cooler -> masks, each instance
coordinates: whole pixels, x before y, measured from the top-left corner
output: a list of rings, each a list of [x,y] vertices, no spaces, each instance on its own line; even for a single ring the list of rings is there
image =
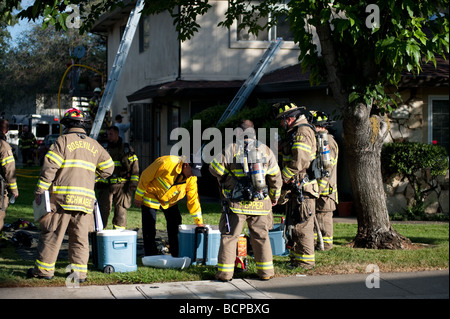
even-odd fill
[[[280,223],[282,224],[274,224],[274,228],[273,229],[269,231],[269,237],[273,255],[281,256],[286,254],[286,247],[285,240],[283,237],[283,233],[284,223]]]
[[[218,260],[218,255],[221,235],[218,226],[206,225],[203,227],[198,227],[195,225],[180,225],[179,228],[178,238],[179,244],[179,257],[189,257],[193,264],[216,265]]]
[[[137,270],[136,258],[137,236],[137,232],[129,230],[104,230],[94,233],[95,240],[93,240],[92,247],[94,266],[106,273],[119,272],[128,272]]]

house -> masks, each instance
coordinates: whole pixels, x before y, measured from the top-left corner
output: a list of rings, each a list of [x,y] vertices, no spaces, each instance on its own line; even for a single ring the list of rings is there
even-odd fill
[[[298,63],[299,49],[293,42],[287,26],[280,25],[255,37],[237,29],[237,23],[229,29],[216,27],[228,8],[228,0],[209,1],[213,7],[206,15],[197,18],[198,23],[202,26],[192,39],[182,42],[177,39],[177,32],[168,13],[150,16],[142,16],[120,79],[111,109],[113,117],[119,113],[125,116],[125,122],[132,121],[129,137],[139,157],[142,170],[159,156],[169,154],[174,142],[169,139],[171,130],[180,126],[198,112],[214,105],[230,103],[269,45],[269,41],[281,36],[284,40],[283,45],[253,93],[257,98],[269,100],[287,98],[301,105],[331,113],[335,107],[326,85],[310,87],[308,74],[302,74]],[[401,139],[428,143],[434,140],[448,147],[448,60],[438,59],[439,71],[427,67],[419,78],[415,78],[406,73],[401,86],[401,92],[406,102],[391,116],[392,128],[388,139],[394,141]],[[134,4],[104,15],[95,24],[91,32],[107,35],[108,55],[108,70],[111,69],[129,14]],[[345,161],[339,161],[340,194],[343,198],[352,196]],[[336,138],[343,151],[341,122],[336,125]],[[447,125],[440,126],[442,115],[447,117]]]

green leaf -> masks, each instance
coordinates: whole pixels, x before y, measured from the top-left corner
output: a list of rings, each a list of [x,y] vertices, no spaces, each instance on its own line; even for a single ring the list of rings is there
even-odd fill
[[[349,96],[349,103],[351,103],[358,99],[360,96],[359,94],[355,92],[351,92]]]

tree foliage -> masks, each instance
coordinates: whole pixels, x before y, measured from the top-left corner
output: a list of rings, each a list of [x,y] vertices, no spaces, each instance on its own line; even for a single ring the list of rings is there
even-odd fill
[[[99,71],[105,73],[106,66],[105,64],[106,52],[102,38],[91,34],[81,35],[75,30],[69,30],[65,32],[55,30],[53,26],[44,29],[39,25],[36,24],[31,30],[25,32],[16,42],[15,47],[10,43],[8,43],[4,60],[4,68],[1,72],[5,81],[1,83],[3,103],[6,104],[12,103],[17,98],[38,93],[57,93],[59,88],[62,77],[69,64],[71,64],[73,58],[70,53],[76,47],[82,45],[86,48],[86,52],[82,62]],[[67,90],[67,86],[63,86],[63,92]]]

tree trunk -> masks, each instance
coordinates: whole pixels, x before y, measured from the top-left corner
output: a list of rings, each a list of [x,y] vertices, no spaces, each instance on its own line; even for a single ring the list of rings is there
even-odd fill
[[[370,107],[359,103],[355,109],[347,109],[344,119],[343,127],[347,158],[350,169],[350,176],[354,198],[354,203],[357,213],[358,231],[353,243],[353,247],[379,249],[406,249],[411,242],[406,238],[395,231],[390,225],[381,173],[381,163],[380,158],[383,141],[388,131],[388,125],[381,117],[374,115],[370,116]]]
[[[407,249],[410,240],[399,234],[391,227],[387,210],[381,172],[381,151],[384,139],[388,132],[388,124],[378,116],[370,116],[371,106],[362,104],[349,106],[348,100],[349,94],[343,86],[339,74],[338,65],[335,48],[333,44],[330,27],[327,22],[316,27],[321,46],[321,52],[327,72],[327,82],[333,94],[334,99],[341,110],[344,117],[343,128],[347,159],[349,167],[351,181],[358,221],[358,231],[353,243],[353,247],[380,249]]]

